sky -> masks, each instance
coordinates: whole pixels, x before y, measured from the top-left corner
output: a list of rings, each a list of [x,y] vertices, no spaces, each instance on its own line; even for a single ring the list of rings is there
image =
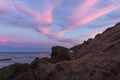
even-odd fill
[[[0,0],[0,52],[29,52],[50,51],[51,47],[56,45],[63,46],[69,48],[75,45],[80,44],[85,40],[89,38],[94,38],[95,35],[104,31],[105,29],[114,25],[118,22],[120,21],[120,0]]]

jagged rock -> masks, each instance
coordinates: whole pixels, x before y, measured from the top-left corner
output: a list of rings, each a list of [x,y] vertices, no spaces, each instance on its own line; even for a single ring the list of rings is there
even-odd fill
[[[90,38],[88,40],[83,42],[83,44],[78,45],[74,46],[71,48],[69,49],[71,50],[75,53],[74,54],[81,48],[84,46],[85,46],[92,42],[93,40],[94,39]]]
[[[52,47],[52,52],[51,57],[52,63],[54,63],[66,60],[70,60],[69,53],[69,49],[68,49],[64,47],[58,46],[54,46],[56,47]]]
[[[32,70],[28,70],[30,71],[27,71],[23,73],[22,73],[14,78],[13,80],[36,80],[36,76],[35,78],[34,73]]]
[[[37,58],[30,64],[32,68],[33,69],[34,69],[38,67],[43,64],[47,64],[50,63],[50,58],[43,58],[39,59],[41,58]]]
[[[22,73],[28,70],[29,69],[30,69],[29,65],[27,64],[21,64],[15,63],[17,64],[11,65],[9,66],[2,69],[1,68],[0,75],[0,80],[12,80],[17,76]]]

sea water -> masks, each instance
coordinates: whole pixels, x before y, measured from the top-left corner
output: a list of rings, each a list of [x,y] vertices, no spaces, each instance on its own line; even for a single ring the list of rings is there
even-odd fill
[[[2,52],[4,53],[0,53],[0,68],[10,65],[16,63],[30,63],[37,57],[41,58],[44,57],[50,57],[50,52]],[[5,59],[12,59],[10,60],[3,60]]]

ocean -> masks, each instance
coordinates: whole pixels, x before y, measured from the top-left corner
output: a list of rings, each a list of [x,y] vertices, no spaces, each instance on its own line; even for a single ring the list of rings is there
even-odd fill
[[[10,65],[16,63],[30,63],[37,57],[41,58],[44,57],[50,57],[50,52],[3,52],[1,53],[0,54],[0,68]]]

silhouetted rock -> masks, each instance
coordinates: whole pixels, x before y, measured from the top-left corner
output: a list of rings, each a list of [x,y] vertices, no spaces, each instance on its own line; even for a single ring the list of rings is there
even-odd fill
[[[40,58],[42,59],[37,58],[30,64],[16,64],[0,69],[0,80],[120,80],[120,22],[113,27],[109,28],[106,30],[101,34],[95,35],[97,36],[93,39],[90,39],[82,44],[70,48],[73,52],[74,53],[70,55],[69,53],[69,49],[60,46],[56,46],[52,48],[52,51],[51,58]],[[69,55],[71,56],[69,59]]]
[[[70,60],[69,55],[69,49],[68,49],[64,47],[58,46],[54,46],[56,47],[52,47],[52,52],[51,57],[52,63],[54,63],[66,60]]]

